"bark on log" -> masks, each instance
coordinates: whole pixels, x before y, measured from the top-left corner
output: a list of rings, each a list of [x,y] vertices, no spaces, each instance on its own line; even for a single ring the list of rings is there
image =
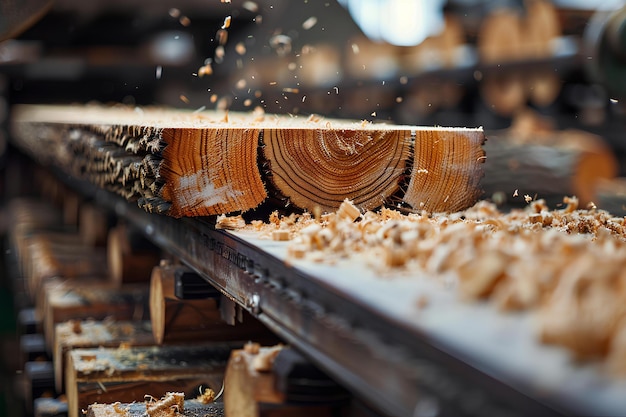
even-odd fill
[[[169,392],[184,392],[190,397],[197,395],[199,387],[210,388],[218,393],[222,384],[224,372],[230,349],[230,345],[209,345],[189,347],[178,346],[142,347],[111,349],[78,349],[68,352],[66,366],[66,392],[70,417],[79,417],[81,410],[86,410],[93,402],[106,403],[117,401],[124,402],[143,401],[145,394],[158,398]]]
[[[67,352],[80,348],[114,347],[125,346],[149,346],[154,344],[151,327],[149,321],[116,321],[112,320],[96,321],[91,320],[87,321],[75,320],[74,319],[55,325],[55,341],[53,357],[55,376],[55,387],[58,392],[63,392],[64,380],[65,361]]]
[[[243,322],[238,322],[233,325],[228,324],[223,320],[219,305],[221,297],[200,299],[178,299],[175,294],[175,279],[177,273],[194,273],[187,268],[179,265],[163,265],[154,268],[152,272],[150,291],[150,316],[154,338],[158,344],[194,341],[206,341],[250,340],[267,339],[269,332],[264,327],[252,317],[247,315]]]
[[[617,172],[617,161],[609,147],[597,136],[583,131],[573,130],[556,131],[546,126],[539,126],[535,115],[520,115],[511,129],[493,133],[485,147],[489,157],[485,165],[486,173],[482,183],[486,195],[490,196],[497,192],[503,192],[509,197],[517,190],[520,197],[526,194],[543,198],[555,197],[560,201],[564,195],[576,195],[584,206],[596,199],[596,187],[600,180],[614,177]]]
[[[250,210],[272,197],[306,210],[336,210],[345,199],[352,199],[363,209],[374,209],[389,201],[403,201],[411,206],[433,211],[456,211],[472,205],[480,193],[476,186],[482,174],[482,129],[399,126],[329,120],[313,117],[306,119],[248,114],[189,113],[171,110],[144,109],[140,112],[123,108],[42,106],[18,106],[14,112],[13,131],[18,145],[44,163],[60,167],[70,174],[137,201],[146,210],[175,216],[203,216]],[[413,153],[427,159],[434,148],[431,166],[436,166],[441,174],[424,176],[421,166],[413,166]],[[452,153],[437,152],[442,141],[456,150]],[[410,190],[402,195],[407,182]]]

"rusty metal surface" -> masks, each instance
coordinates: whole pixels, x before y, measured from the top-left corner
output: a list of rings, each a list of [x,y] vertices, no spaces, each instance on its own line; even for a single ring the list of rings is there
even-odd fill
[[[108,207],[140,228],[148,238],[180,258],[240,305],[244,307],[284,339],[295,346],[335,378],[373,407],[391,416],[416,416],[420,415],[457,416],[590,415],[618,411],[614,407],[616,403],[598,404],[602,399],[572,398],[566,389],[560,390],[550,385],[558,383],[558,379],[543,385],[540,362],[533,377],[533,368],[518,376],[501,360],[506,359],[507,351],[492,361],[475,353],[472,348],[484,344],[486,354],[497,352],[498,347],[488,346],[493,340],[471,342],[471,338],[456,337],[452,320],[439,331],[425,322],[424,326],[415,325],[375,302],[376,288],[350,291],[347,285],[317,276],[303,266],[295,267],[281,260],[281,254],[268,245],[215,229],[209,219],[178,219],[148,214],[109,193],[83,186],[83,191],[94,197],[97,203]],[[544,373],[554,369],[568,371],[558,378],[567,378],[570,365],[557,362],[555,366],[548,366]],[[541,361],[556,357],[549,353]],[[584,393],[585,385],[579,384],[578,390]],[[501,327],[508,323],[506,319],[496,325]],[[475,338],[484,337],[479,331]],[[520,353],[512,351],[509,356]]]

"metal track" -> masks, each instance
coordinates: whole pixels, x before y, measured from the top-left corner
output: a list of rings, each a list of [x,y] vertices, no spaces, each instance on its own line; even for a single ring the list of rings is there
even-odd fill
[[[485,367],[453,343],[443,343],[430,333],[381,313],[379,308],[328,282],[286,263],[266,250],[230,233],[215,229],[210,219],[179,219],[146,213],[115,195],[62,175],[66,183],[133,224],[157,245],[177,256],[209,281],[214,286],[241,305],[283,339],[297,348],[365,402],[386,416],[541,416],[606,414],[606,409],[623,414],[623,385],[607,386],[575,382],[579,395],[568,387],[552,392],[543,385],[540,362],[531,371],[532,378],[505,378],[506,372],[489,372],[499,366],[498,362]],[[566,372],[565,380],[575,380],[581,374],[576,368],[566,364],[574,373]],[[608,408],[603,404],[607,398],[611,399]]]
[[[146,213],[114,195],[71,180],[73,186],[94,197],[97,204],[108,207],[143,231],[147,237],[182,260],[291,344],[297,347],[307,356],[366,402],[383,413],[393,416],[484,416],[563,415],[554,409],[526,396],[470,366],[461,360],[435,347],[425,335],[379,314],[369,306],[358,302],[347,293],[342,293],[229,233],[216,230],[209,221],[198,219],[178,219]]]

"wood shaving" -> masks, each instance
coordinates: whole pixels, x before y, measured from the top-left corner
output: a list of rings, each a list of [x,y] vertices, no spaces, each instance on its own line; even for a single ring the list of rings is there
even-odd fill
[[[350,201],[337,212],[316,217],[310,214],[283,216],[273,213],[268,222],[245,226],[268,238],[277,230],[289,230],[291,238],[287,244],[288,258],[331,264],[340,259],[351,259],[358,255],[366,259],[386,277],[393,270],[409,276],[455,277],[451,285],[461,299],[473,301],[486,300],[502,310],[533,310],[539,314],[539,337],[542,342],[566,346],[579,358],[609,357],[613,368],[626,371],[626,272],[626,220],[592,206],[580,210],[576,197],[564,197],[565,208],[550,210],[544,200],[534,200],[527,195],[528,206],[502,214],[494,204],[482,200],[464,212],[442,214],[421,212],[406,214],[388,208],[362,214]]]
[[[246,226],[245,220],[239,215],[233,216],[219,215],[216,221],[216,229],[235,230],[243,228]]]
[[[205,388],[203,392],[195,399],[203,404],[209,404],[214,402],[216,397],[216,394],[214,390],[210,388]]]
[[[158,401],[146,401],[146,413],[151,417],[172,417],[182,415],[184,411],[184,393],[173,392],[169,392]]]
[[[116,413],[121,417],[126,417],[130,416],[130,414],[128,408],[126,408],[122,407],[120,402],[116,402],[113,404],[113,408]]]

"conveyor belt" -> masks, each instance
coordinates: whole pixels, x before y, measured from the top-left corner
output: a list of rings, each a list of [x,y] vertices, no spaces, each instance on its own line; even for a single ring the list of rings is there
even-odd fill
[[[460,303],[454,294],[431,280],[410,280],[397,277],[382,280],[362,265],[354,264],[327,266],[305,262],[287,263],[285,243],[259,239],[245,234],[216,230],[208,219],[178,219],[146,213],[114,195],[70,179],[71,184],[144,231],[146,236],[181,259],[282,337],[294,345],[368,403],[387,414],[397,416],[444,415],[448,416],[535,415],[626,415],[626,381],[611,381],[592,365],[573,365],[564,350],[539,345],[532,332],[532,315],[504,315],[485,305]],[[429,308],[419,309],[415,301],[417,293],[429,295]]]

